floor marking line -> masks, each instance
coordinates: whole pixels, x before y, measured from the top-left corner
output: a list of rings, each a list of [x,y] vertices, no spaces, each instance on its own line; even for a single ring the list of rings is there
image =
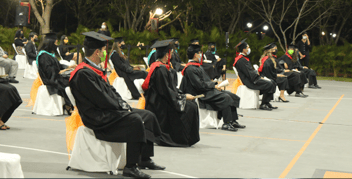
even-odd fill
[[[307,142],[304,140],[300,140],[286,139],[274,138],[264,137],[254,136],[238,135],[231,134],[217,133],[204,132],[200,132],[200,133],[205,134],[223,135],[231,136],[242,137],[253,138],[264,139],[277,140],[288,141],[303,142]]]
[[[62,155],[67,155],[65,156],[69,155],[68,153],[64,153],[52,151],[39,149],[24,147],[15,146],[9,145],[0,144],[0,147],[7,147],[12,148],[23,149],[35,151],[49,153],[57,154]]]
[[[333,112],[344,96],[344,94],[343,94],[333,107],[326,116],[323,120],[318,126],[309,138],[305,143],[298,153],[296,155],[291,161],[285,169],[281,174],[279,177],[280,178],[285,178],[290,171],[298,160],[303,153],[309,145],[319,131],[323,125],[327,120],[329,117]]]
[[[181,176],[187,178],[198,178],[200,177],[195,177],[187,175],[175,173],[176,172],[163,171],[159,171],[162,172],[175,175]]]
[[[282,121],[292,121],[297,122],[312,123],[319,123],[321,122],[306,121],[296,120],[282,119],[268,118],[258,117],[248,116],[244,116],[244,118],[248,118],[263,119],[277,120]]]

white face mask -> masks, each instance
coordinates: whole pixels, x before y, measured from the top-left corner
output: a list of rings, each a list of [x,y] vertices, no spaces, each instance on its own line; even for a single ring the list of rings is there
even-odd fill
[[[247,56],[251,53],[251,49],[249,48],[248,47]]]
[[[104,25],[102,25],[101,28],[104,29],[107,27]]]
[[[307,39],[307,36],[303,36],[303,39]]]

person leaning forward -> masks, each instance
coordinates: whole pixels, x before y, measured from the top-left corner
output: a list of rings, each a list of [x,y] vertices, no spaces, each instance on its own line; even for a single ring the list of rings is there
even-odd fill
[[[95,32],[82,33],[86,36],[84,42],[85,54],[86,56],[82,63],[72,72],[69,84],[77,106],[80,115],[85,126],[93,130],[97,139],[110,142],[127,142],[127,163],[123,171],[123,176],[141,178],[150,178],[151,176],[142,172],[139,168],[146,168],[154,170],[164,170],[165,168],[154,163],[151,158],[154,154],[154,148],[153,143],[159,144],[161,141],[172,144],[171,138],[167,135],[162,133],[158,122],[155,115],[151,112],[146,110],[133,109],[125,102],[112,86],[107,82],[107,78],[102,69],[98,67],[101,58],[106,47],[107,40],[112,40],[112,38],[106,36]]]

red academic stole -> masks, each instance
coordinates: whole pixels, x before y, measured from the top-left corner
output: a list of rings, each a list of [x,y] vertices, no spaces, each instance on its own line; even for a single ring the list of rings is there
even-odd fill
[[[153,63],[152,64],[150,67],[150,69],[146,78],[143,84],[142,83],[142,88],[145,92],[149,87],[149,85],[151,76],[156,68],[161,66],[162,65],[167,66],[165,67],[169,70],[170,69],[170,65],[162,63],[163,62],[157,61]]]
[[[262,72],[265,61],[270,57],[266,56],[262,58],[261,61],[261,65],[258,70],[260,72]]]
[[[81,63],[76,67],[74,71],[71,72],[69,81],[71,81],[72,77],[73,78],[77,71],[85,67],[89,68],[93,70],[95,72],[100,76],[107,82],[107,78],[106,74],[105,76],[103,72],[89,65],[84,62]]]
[[[235,61],[233,65],[235,68],[235,66],[239,59],[243,57],[244,58],[248,61],[249,61],[249,59],[241,54],[239,55],[235,58]]]
[[[288,54],[287,50],[286,52],[285,56],[286,54],[292,61],[292,56]]]
[[[191,65],[198,66],[198,68],[201,64],[194,62],[191,62],[187,63],[187,64],[184,68],[181,73],[182,73],[183,77],[184,76],[184,72],[187,67]]]

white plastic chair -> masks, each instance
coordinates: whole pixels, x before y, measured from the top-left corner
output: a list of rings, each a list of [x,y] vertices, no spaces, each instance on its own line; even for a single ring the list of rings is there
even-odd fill
[[[32,65],[29,65],[28,61],[26,61],[26,64],[23,77],[25,78],[32,79],[36,79],[38,76],[38,71],[36,63],[36,61],[34,61],[33,60]]]
[[[242,85],[237,88],[236,96],[237,95],[241,98],[239,108],[242,109],[255,109],[259,108],[259,95],[260,91],[258,90],[254,90],[250,89],[244,85]],[[239,76],[237,71],[235,67],[233,67],[234,70],[238,78],[239,78]]]
[[[60,96],[58,94],[50,95],[47,89],[46,85],[41,85],[38,89],[36,100],[33,109],[33,113],[37,114],[38,115],[52,116],[63,115],[63,109],[64,99]]]
[[[258,72],[259,66],[257,64],[253,64],[254,69]]]
[[[25,69],[25,66],[27,61],[27,57],[24,55],[19,55],[19,54],[14,43],[12,45],[14,49],[17,54],[16,57],[16,61],[18,64],[18,69]],[[25,54],[24,48],[23,51]]]
[[[223,120],[219,120],[217,117],[217,111],[215,111],[204,109],[199,108],[199,103],[197,98],[196,101],[198,108],[199,112],[199,116],[200,128],[216,128],[216,129],[220,128],[223,124]]]
[[[58,46],[57,51],[61,59],[59,62],[60,64],[68,66],[72,66],[76,64],[77,63],[73,60],[69,60],[71,61],[69,63],[68,61],[63,59],[63,57],[62,57]]]
[[[149,68],[148,61],[148,57],[143,57],[143,59],[147,67],[148,68]]]
[[[22,169],[20,162],[21,157],[19,156],[21,155],[16,154],[0,153],[0,178],[24,178],[24,177]]]
[[[134,84],[139,92],[140,94],[144,94],[144,89],[143,91],[142,86],[145,80],[143,79],[136,79],[135,81],[134,79]]]
[[[120,77],[116,77],[115,82],[114,80],[113,86],[123,99],[124,100],[130,100],[132,99],[132,95],[125,82],[124,78]]]
[[[183,77],[182,73],[181,72],[177,72],[177,88],[179,88],[181,84]]]

